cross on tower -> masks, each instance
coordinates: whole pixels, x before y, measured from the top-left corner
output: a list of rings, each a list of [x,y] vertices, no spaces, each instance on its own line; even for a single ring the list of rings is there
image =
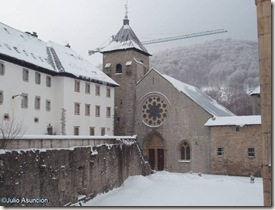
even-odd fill
[[[126,0],[126,3],[124,7],[125,7],[125,18],[128,18],[128,0]]]

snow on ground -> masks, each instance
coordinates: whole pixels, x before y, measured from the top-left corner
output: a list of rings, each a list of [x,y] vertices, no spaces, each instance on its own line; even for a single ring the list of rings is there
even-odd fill
[[[140,175],[130,177],[124,182],[122,186],[106,193],[100,194],[93,199],[85,203],[82,203],[82,206],[263,206],[263,185],[262,178],[255,178],[255,183],[250,183],[250,177],[245,177],[212,175],[201,174],[203,175],[199,176],[195,173],[191,174],[173,173],[162,171],[146,177]]]

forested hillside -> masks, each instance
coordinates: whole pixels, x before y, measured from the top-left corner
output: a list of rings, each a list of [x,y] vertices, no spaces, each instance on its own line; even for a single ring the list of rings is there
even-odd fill
[[[251,97],[247,94],[259,84],[258,55],[258,46],[257,42],[226,39],[227,40],[217,40],[206,42],[206,43],[172,49],[170,49],[154,54],[151,59],[151,67],[162,73],[169,75],[188,84],[194,85],[202,90],[237,115],[247,115],[252,114]]]

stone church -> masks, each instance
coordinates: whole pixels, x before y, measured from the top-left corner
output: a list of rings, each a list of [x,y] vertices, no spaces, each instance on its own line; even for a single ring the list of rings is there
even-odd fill
[[[115,92],[115,108],[114,125],[115,135],[137,135],[137,140],[142,150],[143,154],[150,164],[152,169],[159,170],[166,170],[178,172],[187,172],[192,171],[196,172],[211,173],[213,159],[212,155],[220,152],[224,147],[211,148],[211,131],[212,127],[205,125],[208,120],[218,117],[237,117],[231,112],[206,95],[197,88],[179,81],[169,76],[160,73],[154,69],[150,69],[149,60],[150,54],[139,40],[130,26],[127,14],[123,21],[123,25],[117,34],[113,38],[111,43],[101,50],[103,57],[103,71],[120,85]],[[218,165],[216,161],[214,166],[224,167],[224,162],[218,161]],[[235,130],[236,125],[230,125],[230,132]],[[258,119],[251,126],[260,124]],[[257,143],[258,137],[252,136]],[[246,174],[250,173],[249,166]],[[224,125],[214,124],[219,127]],[[240,164],[239,158],[236,164]],[[231,174],[239,173],[235,171]],[[246,147],[241,149],[245,151]],[[217,173],[223,173],[218,170]]]

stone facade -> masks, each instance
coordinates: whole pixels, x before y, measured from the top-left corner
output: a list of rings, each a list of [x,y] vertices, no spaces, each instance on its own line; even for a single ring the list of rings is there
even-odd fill
[[[262,152],[261,125],[248,125],[243,127],[231,126],[218,126],[210,127],[211,131],[211,169],[212,173],[217,174],[233,175],[237,176],[241,175],[244,176],[248,176],[252,175],[257,176],[261,176]],[[254,151],[254,158],[252,154],[248,155],[248,149],[253,147]]]
[[[252,105],[253,115],[260,115],[261,113],[261,99],[260,94],[253,94],[252,96],[251,94],[252,100]]]
[[[180,92],[175,88],[157,72],[152,70],[136,85],[136,103],[138,107],[136,111],[136,125],[135,129],[137,133],[139,145],[143,148],[143,153],[148,160],[149,158],[149,149],[154,150],[155,156],[155,160],[154,169],[158,170],[158,160],[157,158],[159,149],[164,149],[164,169],[169,171],[180,172],[187,172],[192,171],[197,172],[210,173],[210,152],[211,148],[210,137],[210,129],[204,126],[204,125],[211,115],[188,97]],[[167,116],[162,125],[156,127],[146,125],[142,118],[143,101],[151,95],[158,95],[166,100],[167,108]],[[180,145],[185,141],[188,143],[191,149],[191,156],[190,160],[181,160]]]
[[[137,82],[148,72],[149,66],[149,56],[134,50],[123,51],[109,52],[103,54],[103,71],[119,84],[120,84],[120,87],[117,87],[115,91],[115,115],[114,119],[115,135],[135,135],[134,127],[135,121],[134,111],[136,108],[135,100],[136,101],[135,87]],[[117,73],[117,64],[122,66],[121,73]],[[109,63],[110,67],[107,67]]]
[[[262,171],[264,186],[264,206],[271,206],[272,204],[271,171],[272,153],[272,99],[271,101],[272,93],[272,84],[271,57],[272,35],[272,29],[271,25],[272,21],[271,10],[272,12],[271,4],[271,0],[254,0],[257,7],[258,38],[259,56],[259,72],[260,78],[261,100],[262,129],[263,163],[263,173]]]
[[[13,199],[15,203],[7,203],[7,200],[1,199],[0,205],[9,206],[62,206],[77,202],[80,197],[93,198],[96,194],[106,192],[121,185],[129,176],[140,175],[147,175],[151,173],[150,167],[143,159],[140,151],[136,143],[132,142],[132,144],[124,144],[104,145],[96,147],[81,147],[72,149],[52,150],[38,150],[40,149],[25,151],[11,151],[0,154],[0,198]],[[37,203],[25,203],[22,199],[39,199]]]

